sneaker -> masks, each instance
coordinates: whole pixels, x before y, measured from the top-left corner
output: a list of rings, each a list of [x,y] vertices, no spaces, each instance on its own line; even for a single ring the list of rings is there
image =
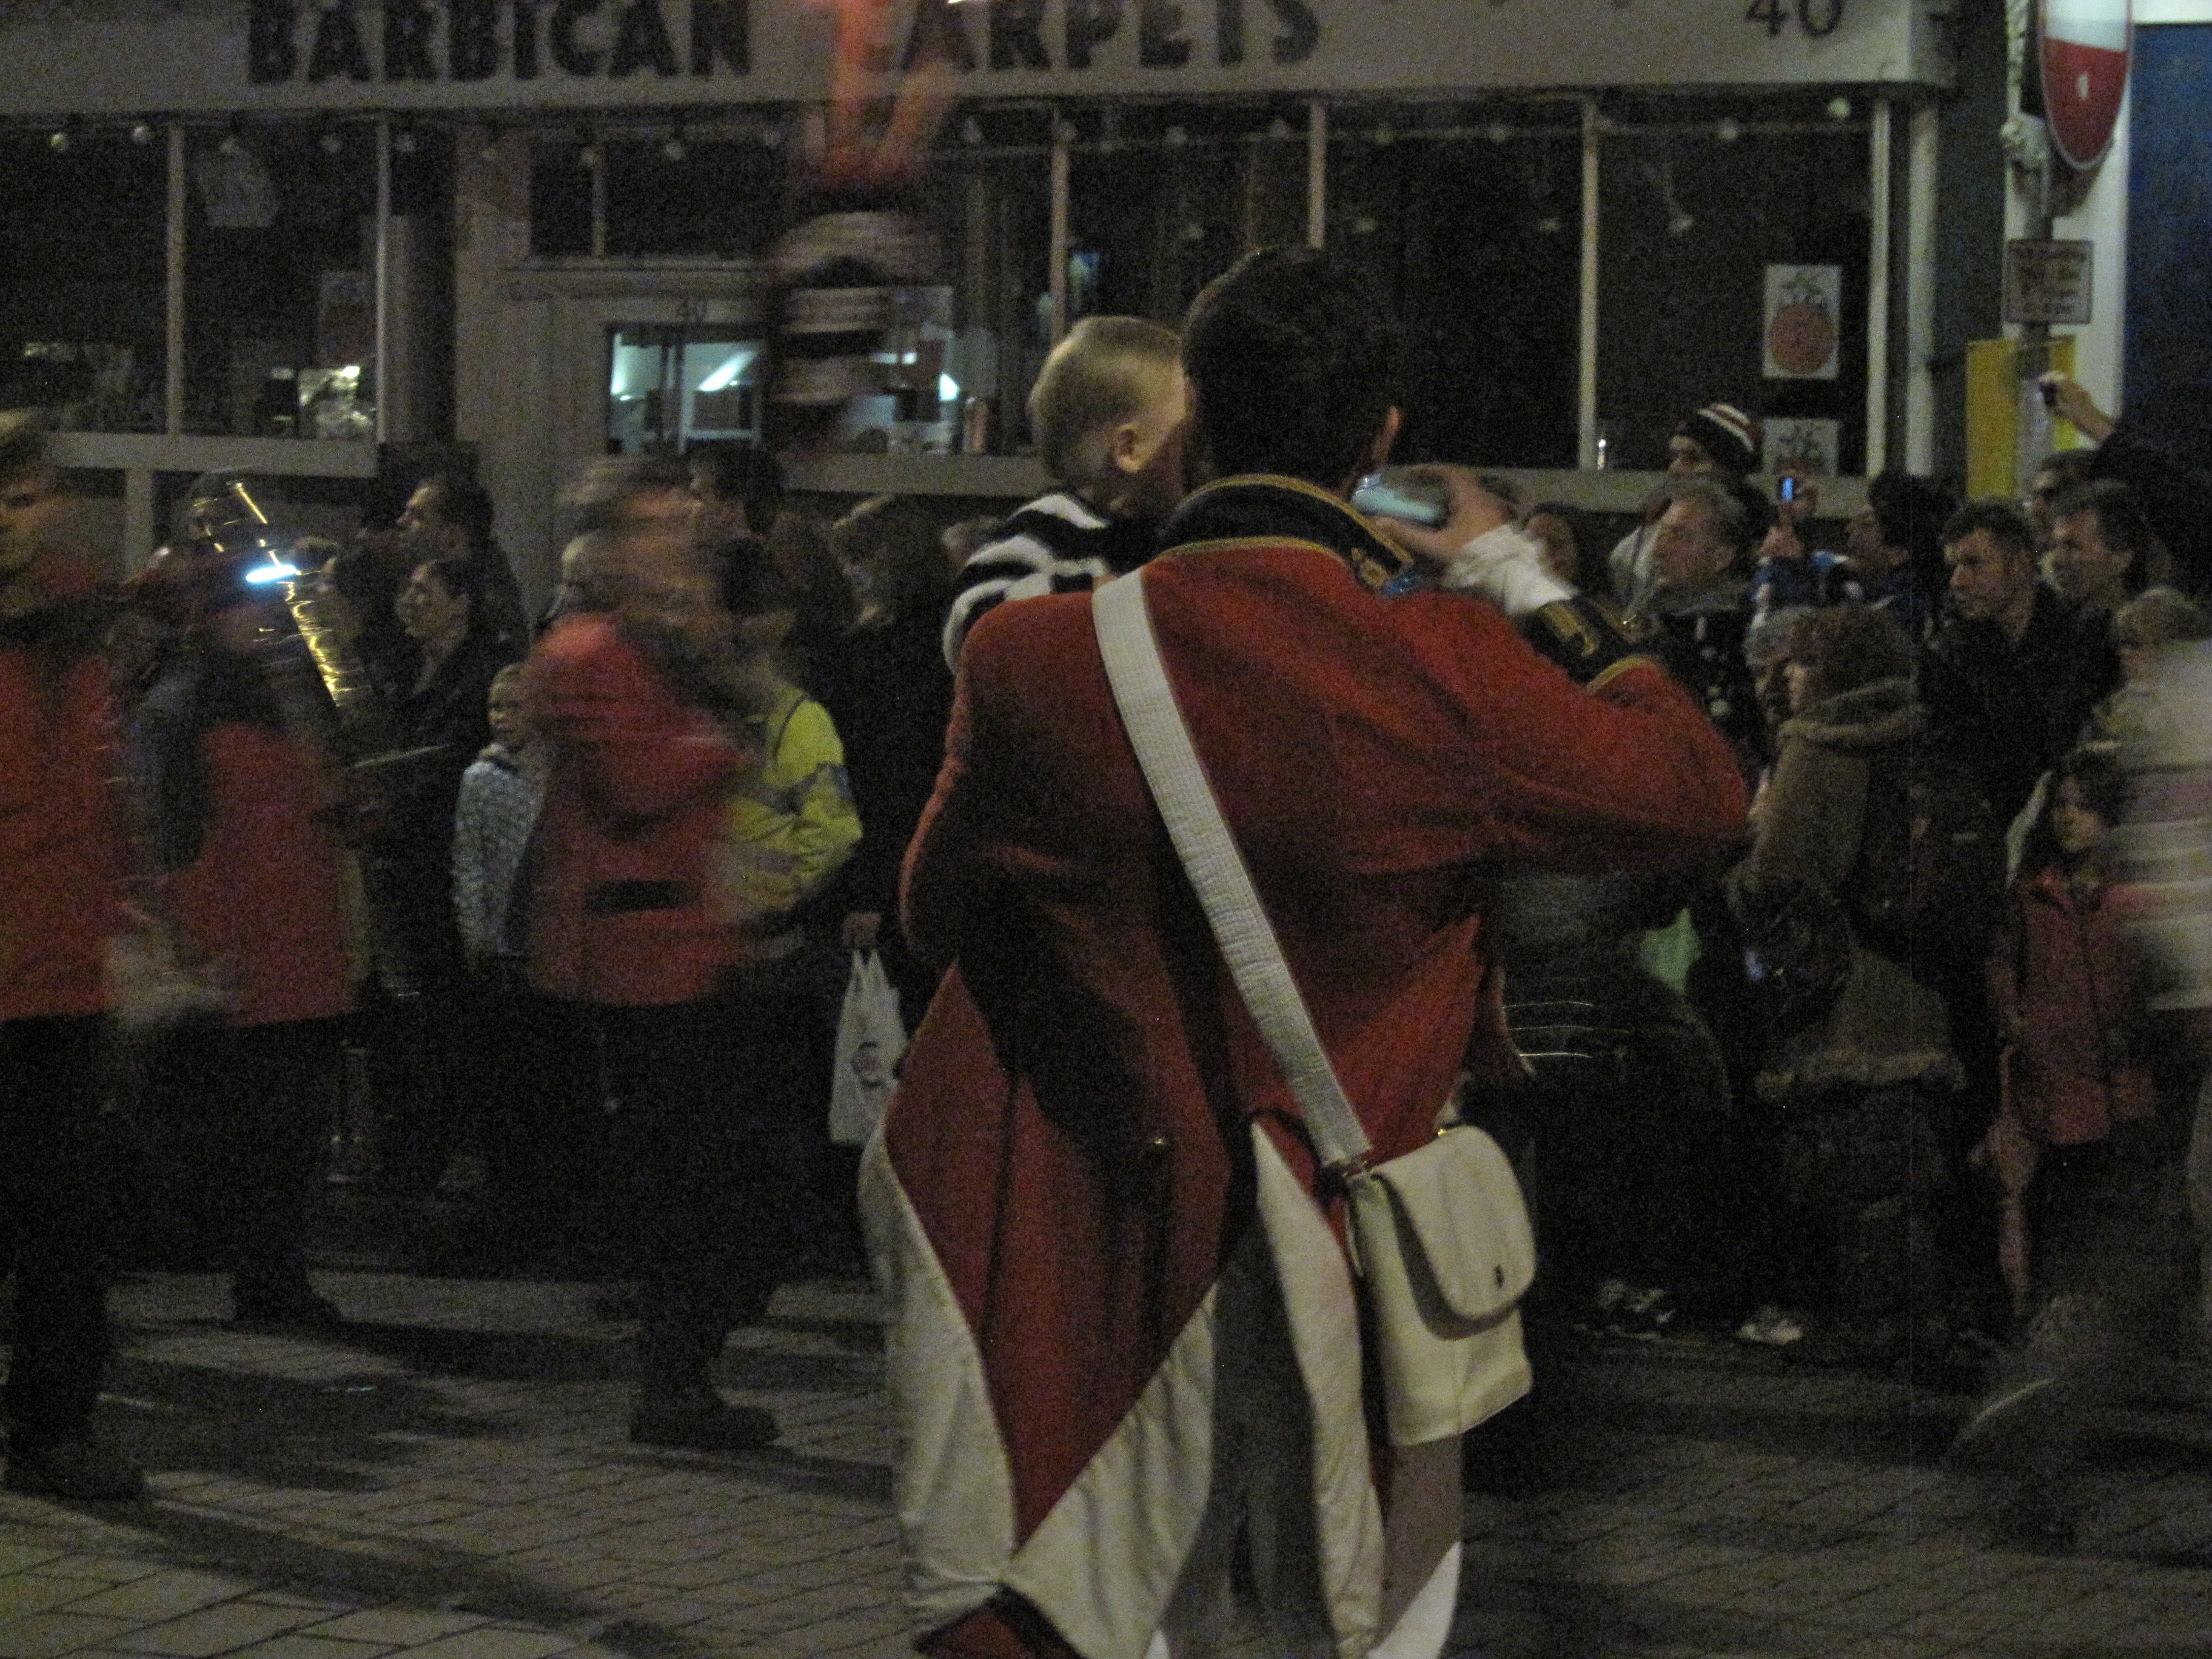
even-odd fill
[[[292,1333],[330,1333],[343,1329],[347,1322],[341,1310],[327,1298],[307,1290],[275,1294],[234,1289],[232,1325],[241,1328]]]
[[[1753,1345],[1784,1348],[1804,1340],[1804,1328],[1796,1318],[1777,1304],[1766,1304],[1755,1310],[1734,1333],[1736,1340]]]
[[[144,1474],[136,1463],[110,1445],[87,1439],[70,1439],[31,1449],[11,1448],[0,1483],[10,1491],[73,1501],[135,1500],[144,1493]]]
[[[634,1411],[629,1423],[629,1437],[634,1443],[665,1448],[719,1452],[760,1450],[774,1443],[779,1433],[774,1415],[758,1407],[729,1405],[718,1398],[708,1404],[690,1401],[641,1402]]]
[[[1639,1340],[1656,1340],[1665,1333],[1676,1318],[1677,1310],[1671,1292],[1660,1286],[1631,1290],[1613,1308],[1605,1327],[1609,1334]]]

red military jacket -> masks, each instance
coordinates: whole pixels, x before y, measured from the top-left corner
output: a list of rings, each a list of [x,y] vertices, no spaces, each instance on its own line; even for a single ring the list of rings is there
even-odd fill
[[[908,938],[954,964],[915,1037],[885,1127],[871,1206],[901,1218],[932,1263],[906,1286],[941,1281],[979,1358],[982,1398],[942,1410],[988,1413],[1008,1472],[1015,1555],[1063,1499],[1111,1513],[1106,1494],[1069,1498],[1200,1305],[1255,1215],[1252,1121],[1310,1188],[1315,1164],[1293,1103],[1223,966],[1115,710],[1085,594],[1000,606],[967,640],[945,768],[906,864]],[[1537,654],[1499,612],[1468,596],[1434,592],[1378,598],[1352,571],[1372,533],[1342,505],[1280,480],[1291,533],[1259,533],[1171,550],[1148,567],[1146,591],[1162,653],[1200,754],[1336,1069],[1382,1160],[1421,1143],[1462,1065],[1510,1066],[1481,919],[1494,870],[1527,862],[1590,870],[1683,863],[1712,853],[1740,831],[1745,793],[1728,744],[1656,665],[1631,659],[1589,690]],[[907,1519],[924,1613],[947,1617],[981,1599],[975,1550],[932,1534],[927,1494],[915,1492]],[[1023,1580],[1055,1621],[1071,1613]]]
[[[110,1006],[103,972],[107,940],[120,929],[124,860],[118,831],[118,760],[104,659],[90,653],[57,658],[40,645],[0,639],[0,1020],[99,1013]]]

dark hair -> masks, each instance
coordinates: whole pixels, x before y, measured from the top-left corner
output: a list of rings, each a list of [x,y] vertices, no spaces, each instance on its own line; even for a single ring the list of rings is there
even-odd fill
[[[1946,548],[1958,544],[1978,532],[1985,532],[2002,547],[2018,556],[2033,559],[2035,541],[2032,527],[2018,505],[2001,498],[1984,498],[1962,506],[1944,522],[1940,538]]]
[[[1361,269],[1321,249],[1277,247],[1255,251],[1201,290],[1190,308],[1183,328],[1183,364],[1197,395],[1199,435],[1216,477],[1257,471],[1285,474],[1333,490],[1362,467],[1393,404],[1397,335],[1382,298]]]
[[[1819,702],[1880,681],[1908,678],[1913,670],[1913,647],[1905,630],[1887,611],[1852,602],[1814,611],[1797,622],[1789,636],[1788,656],[1808,672],[1808,702]]]
[[[429,570],[451,596],[467,599],[470,605],[470,626],[472,630],[483,624],[489,587],[488,574],[482,562],[467,555],[449,555],[423,561],[416,568]]]
[[[2125,812],[2129,779],[2116,750],[2100,744],[2079,747],[2063,757],[2052,771],[2045,796],[2023,843],[2019,867],[2023,876],[2051,868],[2063,862],[2052,822],[2062,783],[2072,781],[2083,805],[2111,827],[2118,826]]]
[[[716,441],[696,443],[686,451],[684,459],[694,476],[704,472],[710,491],[720,501],[741,501],[750,532],[757,536],[764,534],[781,507],[787,486],[783,470],[774,456],[760,446],[748,442]]]
[[[2158,546],[2156,533],[2135,491],[2118,479],[2103,478],[2072,486],[2056,497],[2051,510],[2053,522],[2085,513],[2097,517],[2100,538],[2109,548],[2131,556],[2124,580],[2130,593],[2140,592],[2145,585],[2149,562]]]
[[[442,471],[428,476],[418,483],[418,489],[427,485],[436,490],[439,519],[461,531],[471,550],[486,552],[493,548],[495,506],[488,489],[477,479],[462,473]]]
[[[2047,473],[2053,475],[2053,483],[2048,490],[2035,490],[2033,494],[2055,495],[2077,485],[2088,482],[2092,476],[2097,453],[2094,449],[2074,449],[2051,453],[2039,462],[2035,470],[2037,475]]]
[[[867,570],[866,597],[860,619],[863,624],[879,625],[925,611],[940,614],[950,601],[952,576],[940,538],[940,520],[914,497],[887,495],[866,499],[836,522],[830,529],[830,545],[848,568],[860,565]]]

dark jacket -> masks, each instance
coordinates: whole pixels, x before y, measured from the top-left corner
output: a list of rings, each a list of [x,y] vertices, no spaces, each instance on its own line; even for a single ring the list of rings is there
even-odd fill
[[[1919,677],[1922,699],[1928,706],[1930,738],[1974,769],[2001,820],[2010,820],[2025,806],[2039,778],[2072,747],[2096,705],[2118,684],[2117,661],[2095,625],[2046,588],[2038,586],[2028,626],[2017,645],[1994,623],[1946,617],[1923,653]]]
[[[1658,654],[1676,679],[1686,687],[1735,751],[1747,781],[1756,775],[1763,760],[1763,726],[1753,680],[1742,648],[1752,615],[1748,587],[1741,579],[1731,579],[1691,593],[1654,593],[1644,611],[1657,631]]]

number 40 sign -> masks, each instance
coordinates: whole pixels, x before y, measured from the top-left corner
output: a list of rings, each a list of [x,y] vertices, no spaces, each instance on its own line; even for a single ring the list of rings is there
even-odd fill
[[[1769,38],[1776,38],[1794,24],[1807,37],[1820,40],[1834,33],[1843,21],[1846,0],[1753,0],[1746,14],[1747,21],[1765,25]]]

